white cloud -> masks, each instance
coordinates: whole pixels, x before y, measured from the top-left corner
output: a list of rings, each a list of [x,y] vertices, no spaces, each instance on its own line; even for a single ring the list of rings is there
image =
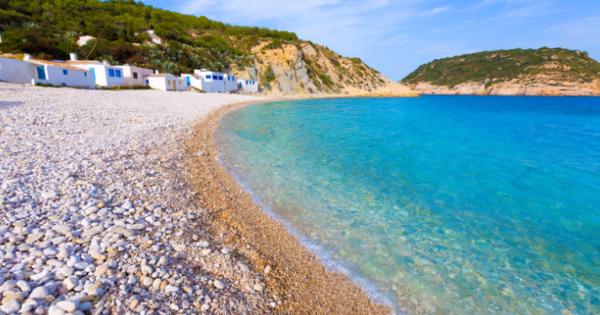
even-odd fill
[[[450,10],[452,8],[449,6],[439,6],[441,7],[436,7],[429,10],[430,11],[425,12],[425,15],[435,15],[439,14],[444,13]]]

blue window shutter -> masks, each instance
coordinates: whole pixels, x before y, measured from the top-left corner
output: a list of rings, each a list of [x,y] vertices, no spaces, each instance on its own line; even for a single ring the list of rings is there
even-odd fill
[[[46,80],[46,78],[45,67],[42,65],[38,65],[37,68],[38,79],[42,80]]]
[[[115,75],[114,69],[110,69],[108,70],[109,76],[110,77],[114,77]]]
[[[121,70],[115,70],[116,76],[116,77],[121,78],[122,77],[121,72]]]
[[[63,75],[68,75],[68,70],[67,69],[63,69],[62,73],[63,71]]]

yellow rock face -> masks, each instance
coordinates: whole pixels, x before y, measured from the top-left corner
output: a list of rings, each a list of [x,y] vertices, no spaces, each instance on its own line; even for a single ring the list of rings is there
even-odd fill
[[[251,65],[245,68],[233,67],[233,71],[239,78],[257,79],[264,90],[270,94],[295,95],[320,95],[324,94],[347,95],[365,95],[377,90],[386,89],[390,90],[389,85],[397,85],[375,70],[369,67],[359,60],[343,57],[325,47],[307,42],[295,43],[277,43],[269,41],[263,41],[252,49],[254,59]]]

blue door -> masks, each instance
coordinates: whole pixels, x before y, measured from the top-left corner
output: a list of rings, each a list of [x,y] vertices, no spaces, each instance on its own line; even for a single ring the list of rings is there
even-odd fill
[[[96,80],[95,69],[93,68],[89,68],[90,73],[92,74],[92,77],[95,83]]]
[[[186,79],[187,85],[190,86],[191,84],[191,80],[189,76],[187,76]]]
[[[46,80],[46,76],[45,67],[43,65],[39,65],[38,67],[37,65],[37,71],[38,79],[41,80]]]

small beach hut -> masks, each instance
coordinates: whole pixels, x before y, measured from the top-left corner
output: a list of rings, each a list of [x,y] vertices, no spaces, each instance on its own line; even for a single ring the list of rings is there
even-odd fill
[[[239,85],[241,90],[245,92],[253,93],[257,93],[259,90],[259,86],[258,81],[254,80],[238,80]]]
[[[76,54],[72,53],[70,55],[70,60],[65,62],[72,66],[89,71],[97,86],[104,87],[114,87],[125,86],[125,79],[123,74],[123,70],[116,66],[110,65],[107,61],[102,62],[94,60],[78,60]]]
[[[129,65],[124,65],[116,67],[121,69],[124,79],[124,85],[132,87],[133,86],[147,86],[147,77],[153,74],[153,70],[145,68]]]
[[[56,86],[64,86],[88,88],[94,88],[95,84],[94,79],[90,71],[76,67],[62,61],[51,61],[26,58],[26,62],[32,63],[35,67],[35,71],[33,80],[35,84],[44,84]]]
[[[177,77],[171,74],[153,74],[149,76],[148,75],[147,80],[149,86],[154,89],[166,91],[184,91],[188,90],[188,86],[185,79],[180,77]]]
[[[200,90],[210,93],[222,93],[226,92],[225,84],[225,80],[226,74],[219,72],[210,71],[205,69],[200,70],[194,70],[194,74],[200,81]]]

